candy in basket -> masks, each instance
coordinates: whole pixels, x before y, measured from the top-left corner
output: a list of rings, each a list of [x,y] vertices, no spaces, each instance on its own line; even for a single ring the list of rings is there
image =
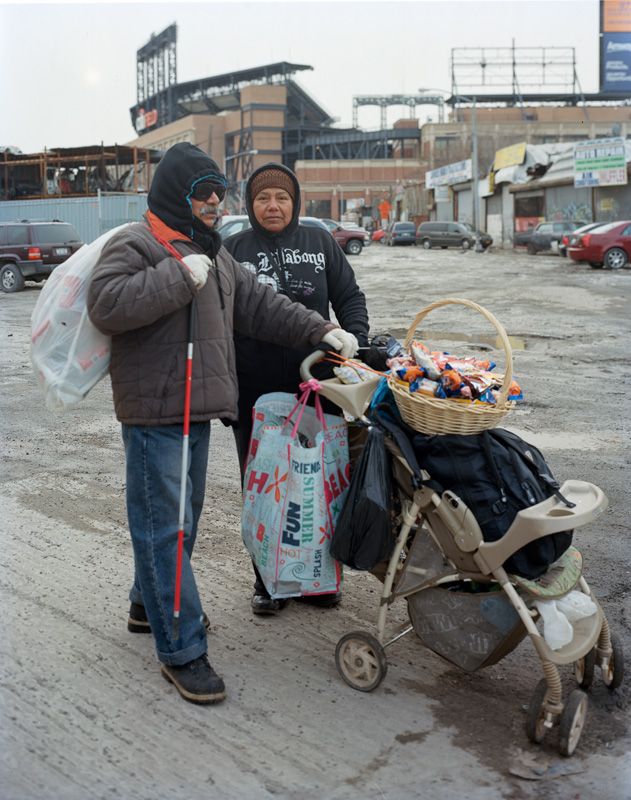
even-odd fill
[[[387,362],[391,372],[388,382],[403,420],[414,429],[427,434],[475,434],[498,425],[515,405],[515,400],[521,399],[521,390],[512,377],[512,353],[510,343],[504,329],[491,313],[471,301],[455,298],[448,298],[430,304],[418,314],[408,332],[402,349]],[[422,342],[414,341],[414,333],[419,323],[430,311],[451,304],[463,305],[478,311],[492,323],[500,337],[505,353],[505,369],[503,373],[496,371],[494,363],[473,357],[464,358],[438,351],[432,351]]]

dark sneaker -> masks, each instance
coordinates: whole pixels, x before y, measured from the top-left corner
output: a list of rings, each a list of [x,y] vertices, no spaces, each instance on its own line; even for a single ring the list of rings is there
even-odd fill
[[[251,605],[253,613],[263,615],[272,615],[276,614],[284,608],[288,601],[287,599],[275,599],[266,594],[259,594],[255,592],[252,598]]]
[[[166,680],[174,684],[179,693],[188,701],[197,704],[210,704],[219,702],[227,696],[223,679],[217,675],[209,663],[207,653],[192,661],[180,666],[162,664],[162,673]]]
[[[151,629],[144,606],[135,603],[131,603],[127,626],[129,631],[133,633],[151,633]],[[207,631],[209,630],[210,622],[205,612],[204,614],[204,624]]]
[[[338,605],[342,599],[342,595],[341,591],[336,593],[332,593],[309,596],[304,596],[293,598],[297,601],[323,608],[329,608]]]

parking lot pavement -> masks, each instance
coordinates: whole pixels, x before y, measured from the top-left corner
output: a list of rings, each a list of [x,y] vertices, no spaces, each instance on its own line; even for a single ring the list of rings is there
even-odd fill
[[[251,569],[240,537],[238,469],[231,432],[213,424],[207,498],[194,563],[203,603],[211,621],[210,662],[226,679],[228,698],[220,706],[198,707],[184,702],[160,674],[151,637],[130,634],[126,628],[132,555],[125,522],[123,452],[107,380],[73,410],[59,417],[48,413],[33,379],[28,353],[29,316],[41,288],[29,283],[24,293],[0,295],[1,439],[1,687],[0,780],[3,800],[99,800],[113,797],[155,800],[177,797],[246,800],[354,800],[579,798],[583,800],[630,799],[629,679],[611,694],[596,674],[584,731],[575,756],[561,760],[553,731],[540,747],[529,743],[524,732],[525,712],[540,674],[539,662],[528,640],[495,666],[468,675],[430,652],[413,633],[388,646],[388,674],[374,693],[353,692],[338,676],[333,655],[338,638],[354,629],[375,632],[380,586],[369,574],[347,571],[342,605],[327,611],[292,603],[276,618],[250,615]],[[630,402],[628,358],[631,270],[593,271],[558,257],[495,252],[430,251],[374,245],[350,260],[368,299],[372,331],[404,336],[418,312],[430,301],[447,297],[467,297],[493,312],[512,339],[515,375],[526,398],[505,425],[541,447],[556,477],[588,479],[604,488],[611,505],[597,525],[579,529],[574,540],[585,556],[585,574],[631,660],[628,467]],[[436,311],[419,325],[420,337],[446,349],[490,353],[501,363],[503,354],[485,317],[455,306]],[[396,602],[389,611],[392,630],[408,622],[405,601]],[[565,691],[574,680],[570,664],[562,670]]]

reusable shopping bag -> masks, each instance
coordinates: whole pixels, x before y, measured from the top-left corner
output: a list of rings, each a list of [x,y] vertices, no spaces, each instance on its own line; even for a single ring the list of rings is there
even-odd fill
[[[352,476],[349,490],[344,502],[333,536],[330,550],[332,555],[344,565],[357,570],[370,570],[379,563],[390,558],[396,538],[393,532],[393,488],[389,462],[384,440],[386,435],[381,428],[370,426],[366,443]]]
[[[258,399],[253,411],[253,426],[244,478],[244,501],[242,515],[242,534],[244,542],[270,595],[275,598],[281,598],[337,592],[341,587],[342,569],[329,552],[329,545],[338,516],[348,489],[349,473],[347,426],[343,418],[323,413],[316,394],[316,409],[306,406],[310,391],[319,386],[315,379],[300,385],[303,395],[298,399],[289,393],[269,393]]]
[[[78,402],[108,373],[112,339],[98,331],[89,319],[86,302],[89,279],[107,241],[130,223],[126,223],[107,232],[90,244],[86,244],[53,271],[42,288],[31,317],[31,334],[30,355],[37,382],[44,394],[46,406],[51,412],[63,412]]]

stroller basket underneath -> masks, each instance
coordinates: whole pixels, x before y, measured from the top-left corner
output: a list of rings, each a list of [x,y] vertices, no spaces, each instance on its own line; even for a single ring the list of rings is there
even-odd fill
[[[513,650],[527,636],[527,631],[511,601],[497,585],[458,580],[429,533],[422,529],[417,532],[396,587],[395,595],[411,592],[407,597],[409,614],[415,632],[427,647],[467,672],[471,672],[496,663]],[[421,589],[424,583],[431,583],[441,576],[453,579],[450,583]]]
[[[496,663],[509,653],[525,638],[527,631],[516,611],[504,593],[500,591],[485,591],[478,593],[455,591],[440,587],[426,589],[408,597],[409,613],[415,632],[427,647],[467,672],[471,672]]]

